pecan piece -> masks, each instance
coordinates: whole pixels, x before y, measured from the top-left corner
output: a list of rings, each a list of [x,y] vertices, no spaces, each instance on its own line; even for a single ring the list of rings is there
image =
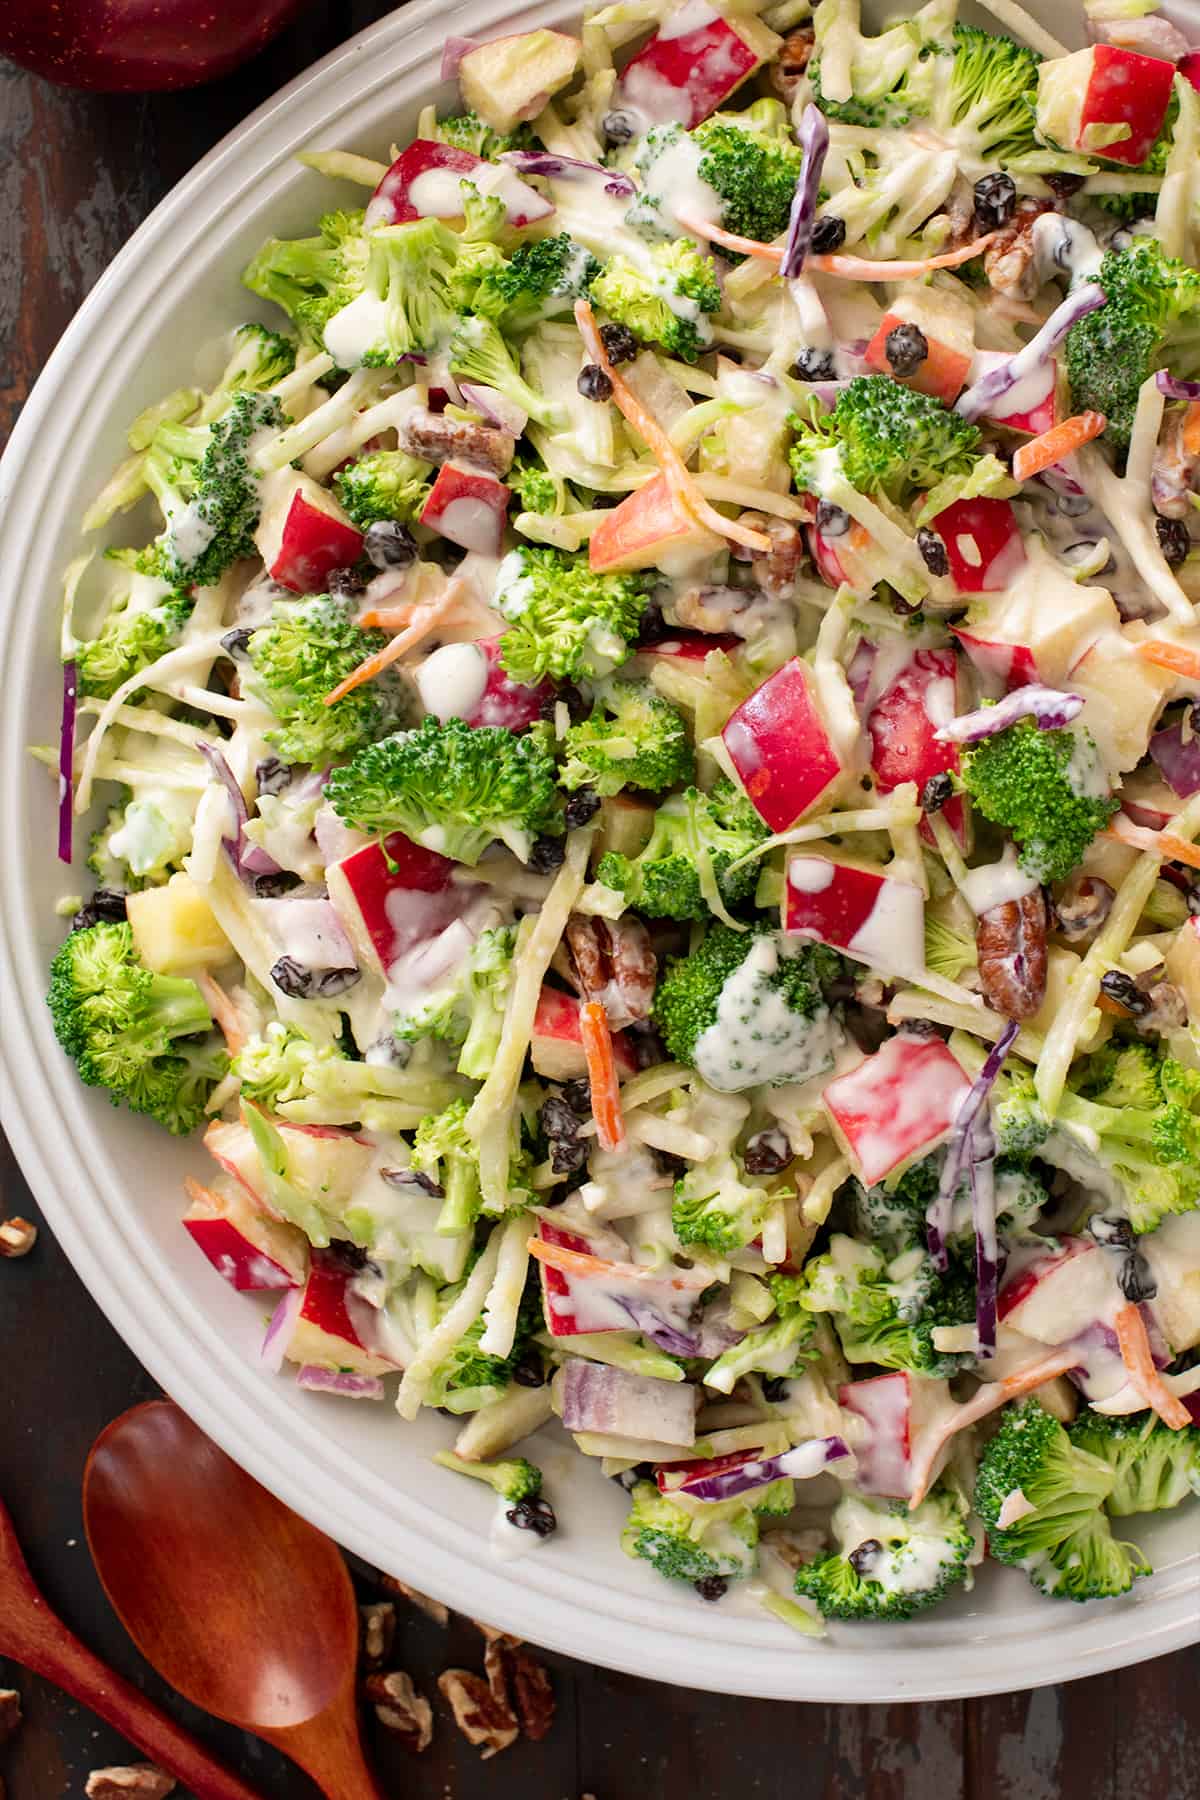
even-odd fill
[[[38,1230],[37,1226],[21,1217],[13,1217],[0,1224],[0,1256],[13,1259],[23,1257],[32,1250],[37,1240]]]
[[[1190,415],[1186,409],[1168,416],[1154,456],[1151,483],[1152,504],[1159,517],[1180,521],[1187,519],[1191,510],[1191,496],[1196,492],[1200,474],[1200,450],[1191,449],[1184,432]]]
[[[483,1678],[464,1669],[447,1669],[438,1678],[439,1690],[450,1705],[458,1728],[470,1743],[480,1747],[481,1759],[487,1760],[512,1744],[519,1735],[519,1726],[516,1718],[506,1704],[498,1702]]]
[[[1049,200],[1024,196],[1019,200],[1011,223],[1000,232],[984,252],[984,267],[991,287],[996,292],[1026,301],[1033,298],[1041,284],[1034,248],[1033,226],[1037,216],[1056,209]]]
[[[385,1574],[380,1576],[380,1584],[384,1590],[402,1597],[437,1624],[444,1627],[449,1623],[449,1612],[443,1603],[437,1601],[398,1579]]]
[[[549,1733],[555,1714],[555,1698],[549,1675],[544,1666],[521,1647],[509,1652],[508,1673],[513,1703],[523,1734],[532,1741],[540,1741]]]
[[[430,1703],[415,1687],[406,1671],[397,1670],[386,1673],[371,1673],[364,1685],[365,1696],[373,1706],[380,1725],[415,1753],[423,1752],[431,1743],[433,1732],[433,1715]]]
[[[773,516],[764,521],[763,529],[770,541],[770,548],[765,552],[752,552],[755,577],[765,593],[774,598],[791,596],[805,551],[805,543],[799,525]]]
[[[674,599],[670,609],[676,623],[682,627],[712,634],[731,632],[739,633],[739,615],[744,612],[752,596],[749,591],[720,585],[702,585],[688,588]],[[752,515],[757,528],[758,515]]]
[[[22,1721],[20,1696],[16,1689],[0,1688],[0,1745],[6,1743],[15,1733]]]
[[[495,428],[418,408],[404,416],[397,429],[400,447],[422,460],[440,464],[454,458],[486,468],[498,476],[506,474],[511,466],[515,449],[515,439],[510,434]]]
[[[395,1608],[392,1602],[379,1602],[360,1606],[362,1653],[367,1664],[372,1667],[378,1667],[388,1658],[394,1641],[396,1622]]]
[[[149,1763],[124,1766],[113,1766],[92,1771],[87,1778],[85,1789],[86,1800],[163,1800],[176,1789],[176,1779],[162,1769]]]
[[[1097,877],[1084,875],[1072,878],[1055,903],[1055,921],[1059,932],[1070,944],[1081,943],[1094,937],[1107,917],[1115,897],[1113,888],[1105,881]]]
[[[1036,1013],[1045,995],[1047,976],[1047,909],[1044,894],[1039,888],[1017,900],[1006,901],[988,909],[978,917],[976,932],[979,978],[986,1003],[994,1010],[1012,1020],[1024,1020]]]
[[[775,91],[786,103],[790,103],[805,72],[813,51],[815,35],[812,25],[804,25],[794,29],[785,36],[770,71],[770,82]]]
[[[564,935],[572,978],[585,1001],[602,1003],[614,1031],[649,1017],[654,997],[657,961],[646,926],[630,915],[613,922],[576,914],[569,919]]]

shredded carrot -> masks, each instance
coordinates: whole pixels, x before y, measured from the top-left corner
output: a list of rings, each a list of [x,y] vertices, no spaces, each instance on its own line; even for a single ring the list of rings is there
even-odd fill
[[[665,1282],[679,1290],[700,1292],[708,1283],[696,1272],[673,1269],[669,1275],[664,1270],[640,1265],[616,1263],[549,1242],[539,1237],[531,1237],[527,1246],[531,1255],[537,1260],[564,1273],[587,1277],[600,1276],[661,1284]]]
[[[602,1149],[612,1152],[624,1148],[627,1140],[621,1108],[618,1078],[614,1058],[611,1032],[603,1005],[593,1000],[582,1004],[579,1017],[581,1037],[590,1085],[592,1110],[597,1129],[597,1140]]]
[[[238,1012],[232,1000],[208,971],[200,969],[194,977],[216,1023],[221,1031],[231,1056],[236,1055],[245,1044],[246,1038]]]
[[[395,609],[399,613],[403,611],[408,623],[383,649],[369,657],[355,669],[330,693],[324,697],[324,705],[332,705],[363,684],[372,679],[414,647],[455,604],[465,590],[465,585],[459,578],[449,582],[441,595],[412,609]],[[382,612],[373,615],[381,621],[390,615]]]
[[[1012,467],[1014,478],[1020,482],[1028,479],[1070,454],[1102,433],[1108,423],[1104,414],[1094,411],[1086,411],[1060,422],[1045,432],[1023,443],[1014,453]]]
[[[1175,1430],[1186,1429],[1191,1423],[1191,1415],[1184,1402],[1167,1387],[1154,1363],[1145,1323],[1137,1305],[1130,1302],[1117,1313],[1114,1323],[1121,1357],[1133,1384],[1147,1404],[1167,1426]]]
[[[907,1504],[915,1507],[924,1497],[933,1481],[939,1454],[950,1438],[1014,1399],[1035,1390],[1064,1373],[1079,1362],[1079,1350],[1067,1348],[1058,1350],[1042,1360],[999,1381],[982,1385],[973,1397],[933,1424],[914,1446],[911,1464],[911,1490]]]
[[[1200,402],[1193,401],[1189,405],[1185,417],[1182,435],[1182,444],[1185,451],[1189,456],[1200,456]]]
[[[1200,654],[1177,644],[1162,640],[1144,640],[1135,645],[1136,652],[1143,660],[1169,670],[1185,678],[1200,682]]]
[[[1101,835],[1132,848],[1158,855],[1162,860],[1180,862],[1190,867],[1200,869],[1200,847],[1170,832],[1158,831],[1138,825],[1125,814],[1118,812]]]
[[[585,299],[578,299],[575,305],[575,318],[589,356],[607,375],[612,385],[612,396],[622,414],[648,445],[672,492],[686,512],[698,522],[720,535],[749,549],[767,552],[771,541],[764,535],[723,516],[706,500],[666,432],[612,365],[596,324],[592,307]]]
[[[912,260],[880,261],[836,254],[810,254],[805,260],[805,272],[815,271],[849,279],[868,281],[907,279],[940,269],[957,267],[982,253],[997,234],[989,233],[955,250],[926,258]],[[683,227],[697,237],[706,239],[738,254],[778,263],[782,263],[783,247],[779,244],[768,244],[738,236],[708,222],[692,218],[677,211],[676,218]]]

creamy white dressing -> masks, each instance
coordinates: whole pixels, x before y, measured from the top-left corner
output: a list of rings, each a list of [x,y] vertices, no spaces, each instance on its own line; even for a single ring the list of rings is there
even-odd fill
[[[323,338],[325,349],[341,369],[359,368],[366,353],[387,342],[387,303],[370,290],[364,290],[331,317],[324,328]]]
[[[487,657],[477,644],[464,642],[443,645],[429,655],[414,671],[414,680],[426,712],[443,721],[452,718],[468,719],[482,700],[488,677]]]
[[[1014,846],[1008,844],[999,862],[979,866],[970,870],[961,885],[961,891],[977,916],[1006,903],[1019,901],[1036,890],[1039,884],[1035,878],[1019,867]]]
[[[882,970],[915,977],[924,970],[924,898],[920,889],[913,884],[888,877],[882,882],[870,914],[845,946],[850,954]]]
[[[696,1039],[695,1067],[708,1084],[719,1091],[737,1091],[765,1082],[804,1081],[832,1067],[836,1049],[844,1039],[840,1025],[828,1007],[821,1006],[811,1019],[805,1019],[792,1008],[769,980],[779,968],[780,946],[775,935],[759,936],[741,965],[727,981],[719,998],[716,1020]]]
[[[422,217],[457,218],[463,214],[464,208],[462,189],[464,177],[462,171],[445,167],[430,167],[421,172],[409,185],[407,197],[410,203]]]

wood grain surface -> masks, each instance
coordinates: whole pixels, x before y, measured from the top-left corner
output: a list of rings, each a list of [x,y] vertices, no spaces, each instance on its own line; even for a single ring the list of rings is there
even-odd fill
[[[1055,1689],[978,1701],[884,1707],[789,1705],[695,1694],[547,1655],[558,1698],[556,1725],[543,1744],[520,1743],[487,1764],[460,1738],[436,1690],[436,1674],[451,1664],[480,1669],[481,1638],[467,1620],[455,1620],[446,1631],[402,1605],[396,1657],[435,1703],[434,1744],[419,1760],[376,1735],[385,1791],[408,1800],[477,1800],[496,1795],[531,1800],[674,1800],[874,1800],[1200,1800],[1200,1649]],[[139,221],[201,154],[278,86],[388,8],[365,0],[318,0],[297,24],[239,75],[191,93],[145,98],[90,96],[56,89],[0,61],[0,439],[5,438],[41,366],[79,303]],[[107,1606],[83,1544],[78,1486],[88,1446],[108,1419],[157,1390],[105,1321],[46,1233],[30,1258],[0,1265],[0,1485],[47,1598],[89,1644],[275,1800],[309,1800],[316,1790],[284,1761],[254,1740],[204,1717],[166,1690],[140,1659]],[[0,1672],[22,1694],[27,1722],[0,1755],[0,1786],[11,1800],[76,1800],[91,1767],[129,1760],[127,1746],[83,1710],[18,1670]],[[0,1214],[37,1214],[10,1153],[3,1151]],[[362,1597],[380,1597],[363,1578]]]

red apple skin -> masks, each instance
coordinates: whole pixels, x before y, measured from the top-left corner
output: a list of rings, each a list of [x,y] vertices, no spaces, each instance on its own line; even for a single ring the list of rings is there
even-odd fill
[[[757,811],[773,832],[784,831],[816,804],[843,772],[818,710],[807,667],[796,657],[774,673],[734,711],[721,735],[740,779]]]
[[[422,510],[420,522],[466,550],[497,556],[501,553],[506,512],[511,496],[510,490],[490,474],[448,462],[443,464]]]
[[[1128,124],[1132,134],[1123,141],[1110,143],[1097,153],[1104,159],[1134,166],[1146,160],[1163,124],[1173,87],[1174,65],[1158,58],[1103,43],[1092,47],[1092,68],[1080,120],[1080,142],[1089,124]]]
[[[868,1429],[864,1441],[854,1446],[858,1466],[854,1484],[863,1492],[888,1498],[906,1499],[911,1490],[911,1467],[913,1384],[909,1372],[897,1371],[841,1385],[838,1395],[841,1406],[864,1421]]]
[[[589,566],[594,572],[632,571],[656,565],[666,551],[719,546],[714,534],[698,524],[680,505],[665,479],[660,474],[607,511],[589,540]]]
[[[544,680],[531,687],[518,683],[506,674],[499,661],[501,638],[479,641],[478,646],[488,660],[488,673],[483,695],[465,721],[474,726],[499,726],[517,732],[525,730],[544,715],[544,709],[552,703],[556,691],[553,682]]]
[[[531,1035],[530,1053],[534,1070],[548,1080],[570,1080],[586,1074],[586,1060],[583,1049],[579,1018],[581,1004],[578,998],[559,989],[542,986]],[[624,1078],[636,1072],[636,1062],[625,1033],[618,1031],[611,1034],[618,1075]]]
[[[367,222],[370,227],[413,222],[422,216],[409,197],[411,186],[418,176],[433,168],[446,168],[468,179],[477,169],[485,166],[483,159],[463,149],[431,140],[415,139],[392,164],[374,192],[369,203]]]
[[[810,551],[819,574],[825,583],[836,590],[847,578],[847,573],[832,540],[822,533],[814,522],[806,528]]]
[[[250,1243],[228,1218],[184,1218],[183,1223],[193,1240],[214,1268],[238,1291],[260,1291],[291,1288],[296,1285],[288,1271],[267,1254]]]
[[[952,627],[951,631],[973,664],[985,677],[1002,681],[1006,692],[1040,680],[1032,651],[1028,647],[984,639],[959,627]]]
[[[0,16],[0,55],[59,85],[98,91],[131,93],[186,88],[223,77],[260,52],[304,7],[306,0],[57,0],[46,6],[30,0],[10,0]]]
[[[940,741],[935,733],[946,718],[934,716],[933,696],[945,696],[953,713],[958,711],[957,659],[953,648],[920,650],[879,698],[866,719],[872,746],[871,763],[879,793],[887,794],[907,781],[916,782],[919,795],[926,782],[937,773],[958,771],[959,763],[957,747]],[[964,797],[955,794],[941,811],[960,846],[965,846],[966,821]],[[924,841],[936,843],[928,821],[923,818],[920,829]]]
[[[362,555],[363,534],[351,524],[336,517],[330,512],[312,505],[300,491],[292,497],[285,519],[279,548],[268,570],[275,581],[299,594],[322,593],[331,570],[356,563]]]
[[[553,1336],[580,1335],[586,1328],[576,1323],[574,1310],[563,1310],[555,1305],[556,1300],[565,1299],[570,1293],[570,1279],[565,1272],[543,1263],[540,1267],[543,1296],[543,1307],[548,1329]],[[539,1236],[546,1242],[584,1254],[591,1254],[592,1246],[585,1237],[563,1230],[542,1218],[538,1228]]]
[[[638,645],[636,654],[647,657],[660,657],[685,663],[702,662],[713,650],[729,654],[738,649],[742,640],[732,633],[711,633],[684,630],[660,640]]]
[[[1200,50],[1195,50],[1190,52],[1182,58],[1177,66],[1179,72],[1190,84],[1195,89],[1200,93]]]
[[[460,904],[450,885],[454,865],[450,860],[420,846],[398,832],[390,835],[382,846],[374,841],[329,867],[328,878],[331,901],[357,949],[380,972],[385,972],[405,950],[445,928],[460,911]]]
[[[1008,585],[1026,559],[1020,531],[1009,500],[989,497],[956,501],[930,521],[932,528],[945,544],[950,565],[950,574],[960,593],[973,594],[1000,591]],[[979,554],[980,562],[968,561],[957,541],[963,537],[974,538]]]
[[[639,110],[642,103],[656,124],[673,118],[690,130],[714,112],[758,64],[760,59],[725,19],[717,17],[675,37],[656,34],[627,65],[617,89],[614,104]]]
[[[902,378],[903,385],[941,401],[946,407],[951,407],[966,383],[970,366],[970,357],[933,338],[926,337],[928,352],[914,375]],[[905,323],[896,313],[887,312],[864,353],[864,359],[871,369],[887,375],[893,374],[887,356],[886,341],[892,330]]]
[[[970,1088],[970,1080],[941,1039],[920,1039],[898,1034],[860,1064],[826,1086],[822,1101],[864,1185],[873,1185],[920,1154],[927,1154],[948,1136],[956,1113]]]

